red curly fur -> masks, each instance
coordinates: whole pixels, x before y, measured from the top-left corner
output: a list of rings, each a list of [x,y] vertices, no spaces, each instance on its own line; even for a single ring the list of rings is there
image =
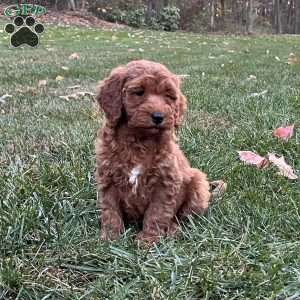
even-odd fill
[[[186,100],[180,90],[180,80],[164,66],[158,63],[144,60],[138,60],[114,69],[101,85],[97,99],[106,117],[106,122],[103,128],[99,130],[96,142],[96,159],[97,163],[96,178],[100,195],[101,221],[101,239],[116,239],[124,229],[124,221],[142,221],[142,231],[138,234],[137,239],[149,243],[157,242],[160,236],[164,236],[175,233],[177,226],[177,220],[194,213],[199,214],[205,213],[208,207],[210,197],[209,184],[204,173],[196,169],[191,168],[187,160],[174,139],[174,128],[179,126],[186,108]],[[162,123],[154,124],[152,116],[154,112],[159,113],[164,117]]]

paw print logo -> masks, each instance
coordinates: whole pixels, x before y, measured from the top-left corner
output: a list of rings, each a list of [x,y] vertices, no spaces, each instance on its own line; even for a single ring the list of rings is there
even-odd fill
[[[35,19],[31,16],[26,17],[25,20],[22,16],[18,16],[14,18],[13,23],[8,23],[5,27],[5,31],[10,34],[11,45],[14,47],[18,47],[24,44],[26,44],[32,47],[34,47],[38,45],[39,39],[39,34],[40,34],[44,31],[44,27],[41,23],[36,23]]]

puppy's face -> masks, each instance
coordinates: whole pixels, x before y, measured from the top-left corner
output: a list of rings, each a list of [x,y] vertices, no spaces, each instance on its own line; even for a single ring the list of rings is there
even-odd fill
[[[153,131],[157,130],[170,129],[175,126],[176,112],[176,108],[180,99],[180,92],[177,81],[173,78],[163,73],[142,75],[126,82],[123,89],[123,102],[124,110],[127,116],[128,126]]]
[[[124,67],[120,67],[112,71],[111,75],[105,80],[101,88],[98,98],[100,105],[104,111],[107,119],[113,126],[117,126],[121,122],[125,122],[129,128],[135,128],[152,133],[157,133],[163,130],[169,130],[179,125],[186,107],[186,101],[180,90],[180,82],[176,75],[172,74],[167,68],[160,64],[148,61],[143,60],[139,61],[133,61]]]

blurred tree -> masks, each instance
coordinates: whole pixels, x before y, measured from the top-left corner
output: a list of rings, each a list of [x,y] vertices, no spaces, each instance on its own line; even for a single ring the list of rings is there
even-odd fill
[[[225,0],[220,0],[221,12],[221,17],[224,18],[225,16]]]
[[[211,30],[215,30],[215,0],[210,0],[210,26]]]
[[[252,34],[254,31],[254,24],[255,20],[257,17],[257,2],[254,3],[254,0],[251,0],[247,1],[247,29],[246,27],[247,33]]]
[[[274,26],[276,33],[281,34],[282,32],[282,28],[281,11],[281,7],[282,1],[280,0],[274,0],[273,8],[274,20]]]
[[[147,0],[147,4],[146,17],[146,23],[149,24],[151,20],[154,16],[154,13],[156,9],[156,1],[154,0]]]
[[[300,34],[300,0],[295,0],[295,28],[294,32],[297,34]]]
[[[136,17],[140,17],[141,12],[147,26],[152,28],[158,17],[165,7],[177,7],[180,11],[180,29],[205,32],[206,31],[215,31],[219,30],[227,32],[246,32],[250,33],[258,31],[263,31],[279,33],[296,33],[300,34],[300,0],[27,0],[42,5],[49,7],[53,7],[59,10],[68,9],[75,10],[84,9],[88,9],[93,12],[99,17],[111,21],[125,22],[130,18],[134,17],[136,11]],[[109,13],[110,17],[105,16],[105,14],[100,12],[105,10]],[[12,0],[1,0],[1,2],[11,3]],[[145,22],[140,22],[141,26],[145,26]],[[21,2],[24,0],[17,0],[16,1]]]

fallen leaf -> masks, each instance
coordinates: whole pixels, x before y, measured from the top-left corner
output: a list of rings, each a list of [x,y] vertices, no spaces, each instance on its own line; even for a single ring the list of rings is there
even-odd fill
[[[178,76],[178,77],[183,79],[188,77],[191,75],[187,74],[180,74],[176,76]]]
[[[251,151],[238,151],[239,157],[240,160],[244,162],[248,165],[254,165],[258,168],[266,168],[268,165],[268,161],[265,157],[261,157],[261,156]]]
[[[288,59],[288,64],[292,65],[297,64],[299,63],[299,59],[298,58],[294,53],[290,53]]]
[[[257,97],[265,95],[268,91],[269,90],[263,90],[262,92],[256,93],[252,93],[248,96],[251,97]]]
[[[69,101],[71,96],[72,95],[67,95],[65,96],[59,96],[59,98],[64,100]]]
[[[211,199],[213,200],[224,194],[226,190],[227,186],[227,184],[222,180],[216,180],[218,181],[213,181],[209,183],[210,185]]]
[[[64,80],[64,77],[59,75],[56,77],[56,81],[60,81]]]
[[[292,126],[282,127],[280,127],[274,130],[273,132],[273,136],[274,136],[285,141],[288,141],[293,135],[294,125],[290,125]]]
[[[27,86],[25,92],[31,93],[33,95],[37,95],[37,91],[36,87],[31,87]]]
[[[80,59],[80,55],[79,54],[75,52],[76,53],[72,53],[69,57],[70,60],[76,60]]]
[[[278,174],[279,174],[290,179],[297,179],[298,177],[294,172],[291,166],[286,163],[284,157],[282,156],[278,158],[277,156],[272,153],[268,153],[268,160],[274,164],[279,170]]]
[[[69,70],[69,67],[63,66],[62,65],[61,69],[67,71]]]
[[[5,94],[4,95],[0,97],[0,102],[4,104],[6,102],[5,99],[13,97],[11,96],[13,95]]]
[[[47,84],[47,80],[39,80],[38,85],[38,87],[46,86]]]
[[[248,76],[247,81],[255,80],[254,81],[258,78],[256,76],[251,74],[250,76],[249,74],[249,78]]]
[[[277,61],[281,61],[279,57],[277,56],[275,56],[275,58]]]
[[[73,85],[75,86],[70,86],[66,88],[68,89],[75,89],[80,88],[80,85]]]
[[[73,100],[77,100],[86,96],[89,96],[93,98],[95,95],[94,93],[88,92],[75,92],[75,93],[63,96],[60,96],[58,97],[67,101],[69,101],[73,99]]]

